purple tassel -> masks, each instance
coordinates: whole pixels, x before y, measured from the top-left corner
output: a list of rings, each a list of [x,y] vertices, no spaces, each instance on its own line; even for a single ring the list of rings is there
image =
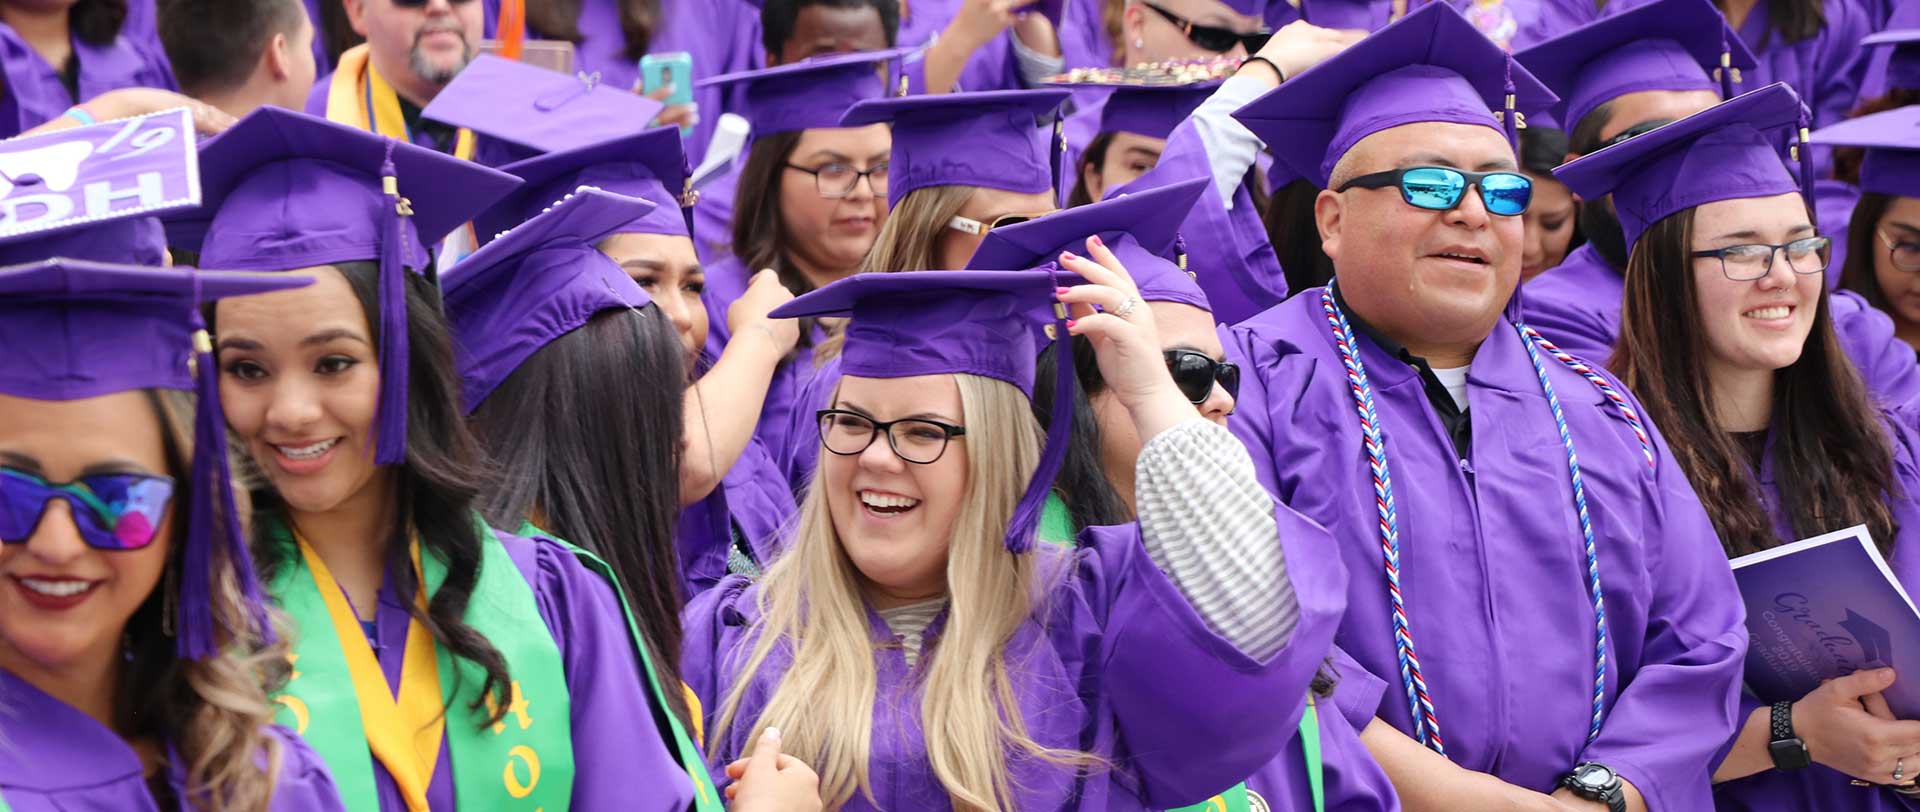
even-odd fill
[[[1734,69],[1731,63],[1731,48],[1727,37],[1725,25],[1721,30],[1721,64],[1718,73],[1722,91],[1723,100],[1733,98]]]
[[[385,195],[379,277],[380,337],[379,358],[382,376],[376,422],[375,463],[380,466],[405,463],[407,446],[408,362],[409,356],[405,269],[406,248],[405,224],[393,160],[394,142],[389,138],[381,171]]]
[[[1820,233],[1814,196],[1816,181],[1814,177],[1813,163],[1809,141],[1810,112],[1803,101],[1800,106],[1794,145],[1792,151],[1796,153],[1800,170],[1800,186],[1808,214],[1816,233]]]
[[[1046,440],[1038,466],[1014,511],[1005,540],[1006,549],[1015,554],[1024,554],[1030,550],[1054,481],[1062,465],[1070,443],[1074,393],[1076,380],[1071,341],[1060,305],[1057,300],[1053,342],[1056,354],[1055,386],[1052,410],[1046,432]],[[1055,287],[1059,286],[1058,265],[1049,263],[1047,270]]]
[[[1514,59],[1508,54],[1504,64],[1504,103],[1503,128],[1511,146],[1517,151],[1519,147],[1519,115],[1516,109],[1516,86],[1513,79],[1513,71]]]
[[[227,427],[219,397],[217,369],[196,295],[190,322],[195,335],[196,411],[191,483],[193,495],[177,589],[177,655],[183,659],[198,660],[213,655],[221,644],[212,612],[213,546],[223,544],[225,563],[237,580],[251,615],[252,629],[228,629],[230,640],[244,639],[253,630],[262,642],[271,642],[273,635],[263,594],[240,525],[231,485],[232,473],[227,451]]]

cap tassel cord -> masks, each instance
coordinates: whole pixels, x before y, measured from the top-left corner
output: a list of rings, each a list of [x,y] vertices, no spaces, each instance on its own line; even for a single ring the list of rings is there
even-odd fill
[[[1177,267],[1191,279],[1197,279],[1197,275],[1189,269],[1189,259],[1188,248],[1183,235],[1176,233],[1175,238],[1175,260]]]
[[[375,463],[381,465],[401,464],[406,460],[407,438],[408,370],[409,347],[405,272],[406,242],[404,218],[412,214],[410,203],[399,194],[396,170],[393,162],[394,142],[389,138],[381,171],[383,189],[388,205],[382,207],[383,222],[379,274],[380,338],[379,355],[382,377],[377,413]]]
[[[1496,116],[1501,122],[1511,145],[1517,150],[1519,146],[1518,132],[1524,125],[1517,110],[1516,86],[1513,77],[1514,59],[1510,55],[1505,58],[1504,69],[1504,114]]]
[[[1063,194],[1063,164],[1065,147],[1063,134],[1064,122],[1056,110],[1053,125],[1053,132],[1051,141],[1050,168],[1054,195],[1058,198]]]
[[[1016,508],[1005,538],[1006,549],[1015,554],[1023,554],[1031,550],[1053,483],[1064,461],[1070,438],[1076,377],[1071,340],[1066,324],[1067,314],[1065,305],[1055,300],[1054,305],[1053,345],[1056,355],[1053,406],[1046,429],[1046,437],[1039,463]],[[1057,262],[1046,266],[1052,283],[1057,289],[1059,282]]]
[[[1808,215],[1818,234],[1819,226],[1814,196],[1815,183],[1809,127],[1811,115],[1803,102],[1800,106],[1798,126],[1796,132],[1796,141],[1791,150],[1800,168],[1800,184],[1804,202],[1808,211]]]
[[[1733,84],[1740,81],[1738,71],[1733,68],[1731,62],[1731,51],[1724,25],[1721,32],[1721,43],[1722,47],[1719,69],[1715,71],[1717,79],[1721,85],[1723,100],[1732,98],[1734,94]]]

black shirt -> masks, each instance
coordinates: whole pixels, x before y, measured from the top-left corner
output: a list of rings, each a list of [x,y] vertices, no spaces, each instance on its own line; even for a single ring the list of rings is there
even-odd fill
[[[395,94],[405,123],[409,133],[424,133],[432,142],[434,150],[449,155],[453,153],[458,135],[458,128],[422,118],[422,110],[405,99]]]
[[[1364,335],[1386,352],[1415,369],[1421,378],[1425,394],[1439,417],[1459,458],[1468,461],[1471,456],[1471,422],[1469,412],[1460,408],[1426,359],[1412,354],[1406,347],[1376,330],[1348,306],[1336,283],[1332,286],[1335,301],[1356,332]]]

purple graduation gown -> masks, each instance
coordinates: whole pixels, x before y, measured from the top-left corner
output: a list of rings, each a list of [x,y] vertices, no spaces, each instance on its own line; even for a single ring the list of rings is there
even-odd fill
[[[0,671],[0,772],[0,798],[15,812],[157,812],[139,756],[122,738],[93,719],[5,671]],[[273,812],[342,812],[345,808],[324,762],[294,732],[271,724],[265,731],[282,745],[280,769],[269,807]],[[169,753],[168,777],[175,798],[185,799],[186,766],[176,751]]]
[[[1590,382],[1548,358],[1547,368],[1576,441],[1601,563],[1609,632],[1605,724],[1589,744],[1595,642],[1581,530],[1572,505],[1567,458],[1536,373],[1515,330],[1502,318],[1479,349],[1469,377],[1473,445],[1469,462],[1457,457],[1415,371],[1363,336],[1358,343],[1387,440],[1401,540],[1401,585],[1448,754],[1455,763],[1537,791],[1549,791],[1572,765],[1589,759],[1611,765],[1645,795],[1652,810],[1695,810],[1709,807],[1708,764],[1735,730],[1739,679],[1747,642],[1743,607],[1712,526],[1663,441],[1653,435],[1658,470],[1650,469],[1628,427]],[[1329,529],[1353,578],[1338,646],[1389,684],[1377,715],[1404,732],[1413,729],[1396,661],[1374,492],[1356,410],[1318,290],[1309,290],[1233,329],[1228,355],[1242,364],[1243,384],[1232,428],[1249,445],[1264,483],[1284,502]]]
[[[1849,776],[1817,763],[1804,770],[1791,773],[1770,770],[1715,786],[1716,808],[1722,812],[1879,812],[1883,810],[1920,810],[1920,804],[1882,787],[1852,787]],[[1883,415],[1883,422],[1892,436],[1895,480],[1902,493],[1889,504],[1898,529],[1889,566],[1907,592],[1911,594],[1920,584],[1920,528],[1920,439],[1912,429],[1913,416],[1890,413]],[[1775,476],[1771,436],[1757,476],[1763,504],[1769,509],[1777,537],[1787,543],[1799,539],[1782,508]],[[1743,693],[1741,709],[1743,719],[1763,705],[1753,696]]]
[[[1889,91],[1887,68],[1894,48],[1882,47],[1861,50],[1859,57],[1864,64],[1863,76],[1857,102],[1862,103],[1880,97]],[[1874,30],[1896,30],[1920,27],[1920,4],[1908,2],[1876,3],[1872,5],[1890,5],[1882,19],[1885,23]]]
[[[12,137],[61,115],[69,108],[111,90],[144,86],[177,92],[178,86],[158,41],[150,37],[118,36],[111,45],[92,45],[74,36],[70,42],[78,65],[78,97],[69,94],[60,77],[60,72],[37,53],[10,27],[0,22],[0,71],[4,71],[4,88],[0,88],[0,138]]]
[[[1584,245],[1570,253],[1562,264],[1525,284],[1521,291],[1524,320],[1570,354],[1602,365],[1610,358],[1620,327],[1624,277],[1610,267],[1591,245]],[[1879,403],[1897,407],[1920,401],[1920,369],[1910,348],[1895,337],[1891,317],[1866,303],[1857,293],[1836,289],[1829,294],[1830,315],[1841,344]]]
[[[1105,25],[1102,0],[1066,0],[1059,36],[1063,58],[1068,67],[1087,66],[1114,66],[1115,55],[1112,38],[1108,36]]]
[[[649,43],[649,53],[688,52],[692,57],[694,82],[729,73],[765,67],[758,4],[739,0],[661,0],[658,25]],[[635,88],[641,78],[637,60],[627,56],[617,0],[582,0],[577,26],[584,39],[575,45],[575,71],[588,74],[599,73],[602,84],[622,88]],[[726,87],[694,88],[693,96],[701,118],[684,145],[691,165],[699,165],[721,114],[739,109]],[[484,0],[486,37],[496,37],[500,0]],[[529,30],[529,39],[539,36]]]
[[[495,531],[513,562],[532,587],[542,618],[561,652],[569,694],[575,773],[572,797],[573,809],[685,810],[693,797],[692,782],[671,754],[664,736],[654,723],[652,703],[618,597],[607,582],[585,568],[573,554],[548,539],[530,539]],[[369,640],[397,697],[412,596],[412,574],[390,571],[379,592],[375,639]],[[450,748],[444,739],[426,795],[429,807],[437,812],[456,810]],[[394,779],[382,763],[374,759],[373,770],[381,810],[399,812],[407,807]]]
[[[1595,15],[1589,0],[1495,0],[1483,7],[1474,0],[1450,0],[1455,7],[1486,36],[1510,52],[1521,50],[1565,32]],[[1392,0],[1367,0],[1363,3],[1329,2],[1311,4],[1306,14],[1309,22],[1324,27],[1377,31],[1389,23],[1393,6]],[[1433,0],[1408,0],[1407,11],[1412,11]],[[1584,2],[1588,4],[1584,9],[1573,6]]]
[[[816,327],[811,337],[813,344],[797,348],[776,367],[755,431],[755,436],[765,447],[771,459],[780,460],[782,451],[796,441],[790,436],[797,428],[805,430],[801,442],[812,442],[813,413],[818,407],[806,407],[802,401],[812,379],[818,373],[813,358],[813,346],[826,339],[828,333]],[[717,359],[730,338],[726,323],[727,309],[745,292],[750,276],[737,257],[728,257],[707,270],[707,286],[701,297],[709,316],[708,338],[705,350],[708,358]]]
[[[1016,797],[1012,807],[1023,812],[1160,809],[1199,803],[1252,774],[1296,737],[1308,685],[1324,659],[1344,600],[1345,576],[1338,559],[1319,553],[1331,542],[1319,527],[1282,505],[1274,510],[1290,578],[1299,601],[1300,621],[1284,650],[1257,662],[1214,633],[1146,554],[1135,526],[1090,528],[1073,551],[1040,544],[1035,617],[1013,633],[1005,659],[1019,670],[1011,679],[1029,733],[1043,746],[1080,749],[1107,759],[1116,767],[1076,780],[1071,769],[1016,756],[1010,764]],[[719,781],[726,763],[746,751],[748,734],[792,655],[778,647],[754,676],[732,730],[712,727],[751,650],[757,587],[737,575],[692,601],[684,613],[683,675],[707,710],[709,745],[719,738],[710,765]],[[879,615],[869,612],[879,685],[870,762],[874,801],[856,793],[844,810],[945,810],[951,808],[925,754],[915,677]],[[929,656],[939,656],[936,641],[944,616],[927,630]]]
[[[705,498],[681,511],[676,534],[676,546],[682,572],[683,594],[693,597],[711,588],[726,576],[729,553],[736,529],[747,542],[759,564],[766,566],[782,546],[782,533],[798,510],[793,491],[760,440],[751,438],[740,459],[728,470],[719,486]]]

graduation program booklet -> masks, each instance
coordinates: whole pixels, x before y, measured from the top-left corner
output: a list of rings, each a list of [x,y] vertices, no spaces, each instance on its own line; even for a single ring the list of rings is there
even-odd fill
[[[1897,681],[1883,693],[1892,711],[1901,719],[1920,719],[1920,613],[1881,556],[1863,525],[1734,559],[1731,564],[1746,607],[1750,646],[1745,667],[1745,682],[1754,695],[1766,702],[1798,700],[1825,680],[1872,668],[1893,667]]]

